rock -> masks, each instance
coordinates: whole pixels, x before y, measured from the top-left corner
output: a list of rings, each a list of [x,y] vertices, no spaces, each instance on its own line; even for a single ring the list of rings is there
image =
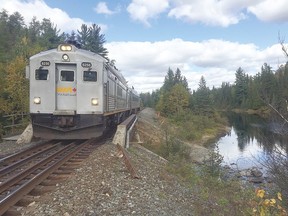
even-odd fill
[[[262,177],[263,175],[263,174],[258,168],[254,167],[251,169],[251,175],[254,177]]]
[[[203,164],[205,160],[209,155],[210,152],[209,149],[206,148],[202,146],[196,145],[190,145],[191,147],[190,158],[191,156],[192,161],[197,162],[195,163]]]
[[[32,124],[29,124],[24,131],[20,136],[16,142],[18,144],[26,144],[31,142],[33,135],[33,129]]]
[[[256,184],[263,183],[264,182],[264,178],[262,177],[251,177],[250,179],[249,177],[249,182],[256,183]]]
[[[251,176],[250,172],[251,174],[250,170],[246,170],[248,169],[239,171],[239,175],[237,176],[242,177],[247,177]]]

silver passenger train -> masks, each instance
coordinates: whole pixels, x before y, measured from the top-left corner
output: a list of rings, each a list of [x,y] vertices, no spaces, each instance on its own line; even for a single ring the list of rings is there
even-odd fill
[[[104,58],[97,54],[86,50],[80,49],[70,44],[60,44],[58,48],[38,53],[30,58],[29,64],[26,69],[26,77],[30,79],[30,112],[33,128],[34,136],[49,139],[88,139],[101,136],[109,126],[117,124],[133,113],[137,112],[140,108],[140,99],[138,94],[133,88],[129,88],[125,79],[119,71]]]

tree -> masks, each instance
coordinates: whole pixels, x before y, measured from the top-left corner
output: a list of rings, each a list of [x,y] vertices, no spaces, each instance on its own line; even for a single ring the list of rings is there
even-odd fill
[[[24,24],[23,17],[17,12],[16,12],[10,16],[8,15],[7,11],[3,10],[0,14],[0,42],[1,40],[0,47],[0,62],[7,62],[13,58],[15,42],[24,35],[25,31],[24,30]]]
[[[206,85],[206,81],[204,77],[205,76],[201,76],[199,83],[199,86],[197,90],[193,95],[194,99],[194,112],[198,114],[206,116],[210,116],[212,114],[213,110],[212,105],[212,101],[210,95],[210,91],[208,87]]]
[[[171,68],[168,68],[168,71],[166,76],[165,77],[163,85],[160,90],[160,94],[157,101],[156,108],[159,111],[163,114],[167,116],[172,115],[185,108],[186,108],[186,102],[187,101],[182,98],[183,96],[186,100],[186,95],[188,95],[187,104],[188,102],[187,107],[189,106],[189,100],[190,92],[186,78],[181,75],[181,71],[177,68],[175,75],[173,71]],[[173,100],[178,101],[175,97],[177,95],[180,97],[179,100],[180,103],[179,106],[173,102]],[[182,104],[182,100],[186,101]],[[184,87],[185,91],[182,91]]]
[[[78,42],[83,49],[86,49],[96,53],[104,57],[105,58],[107,58],[108,52],[106,48],[102,45],[106,42],[105,37],[105,35],[100,33],[101,31],[101,27],[96,24],[92,24],[92,26],[88,28],[87,25],[83,24],[81,27],[81,31],[78,31],[78,35],[77,38]]]
[[[244,72],[244,71],[240,66],[236,71],[235,92],[237,106],[242,106],[245,102],[247,96],[248,90],[248,78]]]
[[[175,85],[174,85],[169,95],[169,113],[172,114],[179,114],[184,111],[189,107],[189,97],[190,95],[186,88],[181,84],[179,83]]]
[[[271,65],[270,67],[267,63],[263,63],[265,64],[261,67],[261,73],[260,80],[261,88],[259,93],[260,97],[266,101],[266,102],[271,103],[273,99],[273,95],[276,88],[275,77],[272,70]]]
[[[64,40],[59,34],[60,30],[57,29],[57,26],[53,26],[55,25],[48,19],[44,18],[41,23],[40,27],[40,31],[39,42],[42,47],[44,47],[44,49],[49,49],[56,48],[59,44],[61,42]]]
[[[171,90],[174,84],[174,74],[173,70],[169,67],[167,74],[164,79],[164,83],[161,89],[165,92],[166,92]]]
[[[91,33],[91,31],[86,24],[82,24],[81,26],[81,30],[79,31],[78,29],[77,32],[78,32],[77,39],[78,42],[83,49],[90,49],[86,46],[88,46],[88,43],[89,37]]]
[[[24,58],[22,57],[16,57],[15,59],[8,64],[7,65],[5,69],[6,73],[5,84],[4,90],[7,96],[6,100],[5,101],[1,106],[1,110],[8,114],[15,113],[27,113],[28,111],[28,103],[29,99],[28,82],[26,78],[25,77],[25,70],[24,70],[26,63]]]
[[[34,43],[38,42],[39,36],[40,38],[41,30],[41,25],[40,23],[35,16],[31,19],[33,20],[29,23],[28,34],[28,38],[32,41],[30,42]]]

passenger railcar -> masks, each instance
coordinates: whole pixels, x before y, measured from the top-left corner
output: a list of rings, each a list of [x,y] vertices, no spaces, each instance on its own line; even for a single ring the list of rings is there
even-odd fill
[[[119,123],[131,114],[137,112],[140,108],[140,99],[138,94],[133,88],[129,88],[125,79],[121,73],[104,58],[97,54],[86,50],[80,49],[70,44],[60,44],[58,48],[42,52],[31,57],[28,65],[26,69],[26,75],[30,80],[30,112],[33,128],[34,136],[49,139],[88,139],[98,137],[111,125]]]

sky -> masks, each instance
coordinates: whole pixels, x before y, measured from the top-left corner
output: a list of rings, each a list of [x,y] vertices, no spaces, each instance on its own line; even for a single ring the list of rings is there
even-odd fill
[[[17,11],[23,16],[27,27],[34,16],[39,20],[48,18],[63,32],[70,33],[79,29],[82,24],[90,25],[94,23],[101,27],[101,33],[105,35],[106,41],[104,45],[109,52],[108,57],[116,61],[116,66],[126,78],[129,86],[133,86],[139,92],[151,92],[161,87],[169,68],[175,72],[178,67],[181,71],[182,75],[186,77],[191,90],[197,90],[201,76],[204,76],[208,87],[220,87],[223,82],[235,83],[235,71],[241,66],[245,73],[253,76],[261,71],[261,67],[265,62],[275,70],[287,61],[279,42],[282,41],[287,48],[288,28],[288,0],[117,0],[98,1],[91,0],[0,0],[0,10],[6,9],[10,15]]]

